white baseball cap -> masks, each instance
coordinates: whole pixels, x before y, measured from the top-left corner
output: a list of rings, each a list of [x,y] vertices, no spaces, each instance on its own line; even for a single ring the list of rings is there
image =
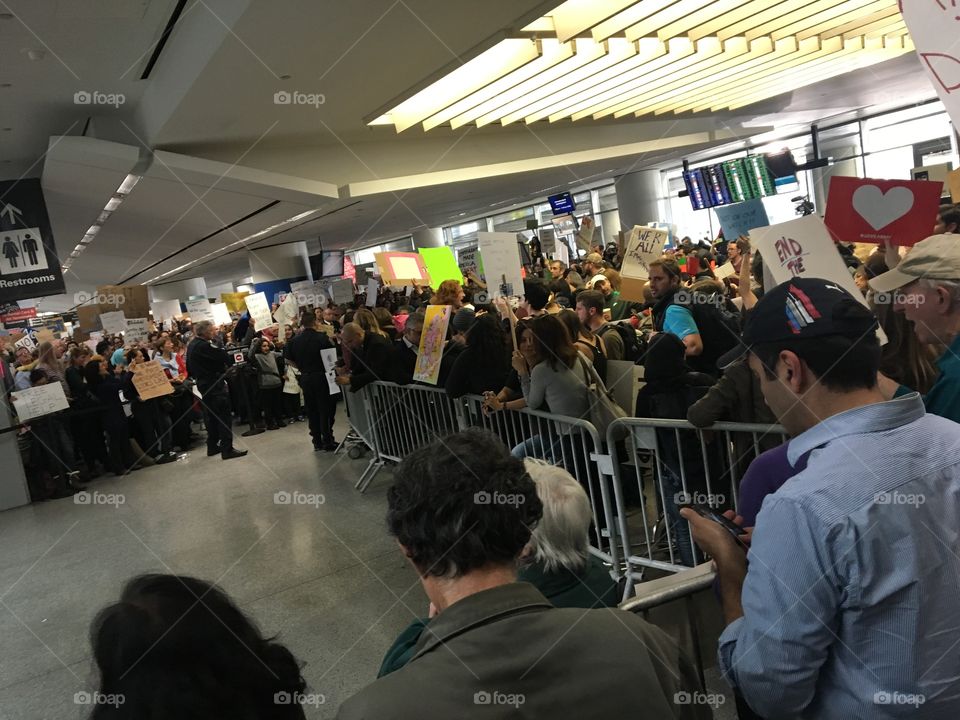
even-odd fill
[[[869,280],[869,285],[875,292],[890,292],[922,278],[938,280],[960,281],[960,234],[939,234],[927,238],[915,244],[896,267]]]

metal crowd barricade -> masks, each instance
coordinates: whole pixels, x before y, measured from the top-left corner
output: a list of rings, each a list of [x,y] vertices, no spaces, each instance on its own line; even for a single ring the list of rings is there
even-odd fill
[[[687,524],[675,512],[676,505],[687,503],[705,504],[720,511],[738,508],[740,480],[751,460],[762,452],[785,441],[787,436],[780,425],[718,423],[699,430],[686,421],[643,418],[625,418],[611,423],[607,438],[608,456],[600,469],[612,475],[617,513],[616,524],[625,557],[627,582],[624,597],[629,597],[634,584],[643,579],[645,570],[652,569],[673,573],[682,571],[701,560]],[[614,439],[625,430],[626,438],[618,443]]]
[[[593,517],[590,552],[610,566],[615,577],[622,577],[622,552],[616,527],[615,496],[612,476],[601,473],[600,465],[603,454],[602,441],[596,428],[586,420],[526,409],[517,411],[503,410],[485,414],[482,410],[482,397],[466,395],[463,399],[463,425],[484,428],[500,438],[511,449],[527,443],[527,456],[539,458],[564,468],[579,480],[589,496]]]
[[[458,413],[458,402],[441,389],[420,385],[399,385],[388,382],[374,382],[362,389],[365,416],[369,424],[369,432],[376,455],[356,485],[361,492],[365,491],[381,467],[388,461],[397,463],[413,451],[432,442],[436,437],[447,435],[460,429],[461,424]]]
[[[343,448],[347,448],[349,457],[356,459],[363,455],[362,446],[367,446],[375,455],[370,461],[367,468],[361,476],[360,483],[365,479],[368,473],[379,467],[379,459],[371,422],[367,407],[366,395],[369,393],[366,387],[357,392],[352,392],[345,386],[342,391],[347,418],[351,429],[339,444],[336,452],[340,452]]]

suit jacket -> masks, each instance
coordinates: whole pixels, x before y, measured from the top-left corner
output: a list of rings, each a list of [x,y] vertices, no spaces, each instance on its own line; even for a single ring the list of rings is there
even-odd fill
[[[352,371],[350,388],[354,393],[370,383],[376,381],[390,381],[394,378],[391,371],[392,349],[390,341],[385,337],[371,333],[366,333],[362,346],[353,356],[351,360]]]
[[[612,609],[556,609],[532,584],[514,583],[472,594],[448,608],[430,622],[420,636],[413,658],[401,669],[379,679],[340,706],[337,717],[346,720],[390,718],[397,720],[446,720],[465,717],[502,718],[592,718],[623,716],[624,707],[642,708],[643,717],[705,719],[713,717],[710,707],[704,704],[679,704],[673,701],[676,693],[700,690],[694,667],[665,633],[634,614]]]

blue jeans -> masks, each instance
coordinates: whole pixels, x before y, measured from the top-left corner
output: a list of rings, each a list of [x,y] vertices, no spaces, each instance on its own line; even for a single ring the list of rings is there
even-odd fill
[[[511,454],[514,458],[521,459],[529,457],[542,459],[548,462],[556,464],[561,456],[561,452],[560,448],[561,440],[557,439],[548,448],[545,443],[542,437],[538,435],[524,441],[516,446],[511,450]]]

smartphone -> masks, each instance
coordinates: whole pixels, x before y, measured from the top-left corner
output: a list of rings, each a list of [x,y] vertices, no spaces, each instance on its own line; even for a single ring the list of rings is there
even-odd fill
[[[689,508],[698,514],[720,525],[731,534],[738,544],[744,549],[748,549],[746,545],[740,537],[745,532],[744,529],[726,517],[718,511],[705,504],[693,503],[679,506]]]

